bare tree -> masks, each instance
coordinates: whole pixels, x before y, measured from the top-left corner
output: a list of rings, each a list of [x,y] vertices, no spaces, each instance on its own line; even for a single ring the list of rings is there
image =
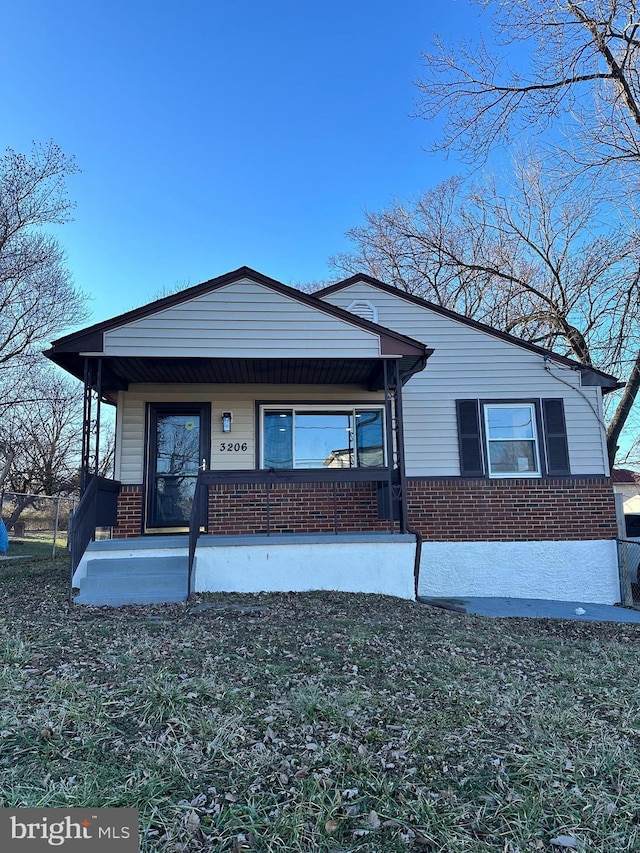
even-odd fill
[[[609,456],[613,463],[621,430],[629,417],[628,387],[638,387],[634,377],[640,345],[640,238],[608,213],[608,206],[585,192],[585,187],[545,173],[539,161],[522,159],[510,188],[492,179],[469,188],[454,179],[419,197],[410,207],[397,203],[383,213],[369,214],[365,225],[348,231],[356,251],[333,258],[332,264],[348,274],[362,269],[400,288],[573,358],[585,365],[593,365],[630,379],[608,427]]]
[[[8,467],[4,484],[4,491],[16,493],[13,512],[6,522],[10,529],[23,510],[37,502],[37,495],[51,496],[76,492],[79,484],[79,466],[82,413],[82,390],[75,381],[62,376],[52,367],[44,367],[33,378],[32,391],[39,396],[39,403],[15,403],[5,414],[0,423],[0,446],[8,449],[12,455],[12,464]]]
[[[69,221],[74,204],[66,196],[66,179],[78,171],[73,159],[67,157],[58,146],[51,142],[44,145],[34,144],[29,155],[7,149],[0,161],[0,412],[29,395],[29,372],[40,359],[39,349],[52,337],[86,318],[85,297],[75,287],[65,264],[64,254],[57,240],[42,229],[49,225],[58,225]]]
[[[474,4],[492,16],[486,37],[472,44],[458,41],[447,44],[436,37],[432,51],[425,53],[425,74],[418,83],[420,115],[429,118],[445,115],[444,132],[435,147],[446,150],[459,149],[471,160],[486,156],[496,143],[509,143],[523,131],[529,136],[553,131],[553,142],[557,145],[564,133],[563,151],[584,165],[601,165],[613,162],[637,162],[640,157],[640,78],[637,67],[640,54],[640,19],[636,0],[519,0],[510,4],[497,0],[477,0]]]
[[[520,0],[511,4],[497,0],[475,0],[475,5],[490,17],[485,36],[474,43],[457,41],[446,44],[437,38],[431,51],[425,54],[425,72],[419,83],[419,112],[423,117],[444,119],[444,131],[433,147],[445,151],[457,150],[472,163],[482,162],[498,146],[510,144],[522,134],[544,146],[547,158],[566,176],[589,175],[592,182],[607,185],[610,195],[624,194],[631,200],[636,194],[640,156],[640,20],[637,0]],[[608,440],[611,461],[640,389],[640,350],[632,337],[623,344],[618,338],[612,351],[626,349],[626,386],[609,424]],[[638,281],[637,272],[629,271],[625,294],[621,291],[619,309],[632,316]],[[535,311],[529,313],[529,322],[539,323],[542,316]],[[631,345],[637,348],[631,357]]]

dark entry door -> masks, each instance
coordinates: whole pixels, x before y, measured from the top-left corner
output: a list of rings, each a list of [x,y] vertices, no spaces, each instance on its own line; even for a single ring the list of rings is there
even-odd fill
[[[210,406],[206,404],[151,404],[149,408],[149,446],[147,476],[147,506],[146,529],[177,528],[188,528],[198,469],[209,466],[210,426]]]

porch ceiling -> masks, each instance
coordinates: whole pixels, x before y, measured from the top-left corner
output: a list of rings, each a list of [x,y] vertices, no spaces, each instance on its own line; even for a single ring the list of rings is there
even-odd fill
[[[252,384],[353,385],[379,391],[384,386],[384,366],[390,359],[356,359],[334,358],[310,359],[248,359],[117,357],[102,356],[102,391],[107,392],[125,388],[134,383],[201,384]],[[49,357],[80,380],[84,378],[84,358],[78,353],[49,353]],[[423,369],[431,351],[427,350],[424,356],[406,355],[399,358],[400,376],[403,384],[415,373]]]

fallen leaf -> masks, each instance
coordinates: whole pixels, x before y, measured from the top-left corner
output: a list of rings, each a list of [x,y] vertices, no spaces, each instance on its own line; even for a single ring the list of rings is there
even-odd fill
[[[185,824],[186,828],[190,833],[195,834],[200,834],[200,825],[201,821],[196,811],[192,809],[187,816],[185,820]]]
[[[573,837],[565,835],[561,835],[550,839],[550,844],[557,847],[573,849],[578,849],[578,842]]]
[[[369,826],[373,829],[378,829],[381,824],[378,814],[375,810],[371,810],[368,817],[368,822]]]
[[[335,832],[339,828],[340,822],[336,819],[331,819],[326,821],[325,826],[325,831],[327,834],[331,834]]]

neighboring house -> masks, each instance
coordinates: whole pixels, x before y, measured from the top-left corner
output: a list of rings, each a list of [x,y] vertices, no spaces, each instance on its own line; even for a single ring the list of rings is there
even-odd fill
[[[96,396],[116,406],[116,485],[92,481],[75,525],[75,582],[88,602],[92,561],[172,553],[186,561],[185,529],[190,528],[190,590],[262,590],[339,589],[413,596],[416,576],[418,593],[427,596],[503,595],[612,603],[620,600],[616,547],[616,519],[602,419],[602,395],[620,386],[613,377],[509,336],[359,274],[310,296],[245,267],[56,341],[46,355],[85,383],[84,468],[88,474],[98,463],[91,449]],[[118,498],[112,544],[92,543],[82,557],[95,520],[105,520],[109,487]],[[114,571],[110,582],[113,588],[123,581]]]
[[[620,520],[624,525],[623,534],[628,538],[640,538],[640,473],[629,469],[612,469],[611,478],[614,492],[621,502],[622,516]]]

